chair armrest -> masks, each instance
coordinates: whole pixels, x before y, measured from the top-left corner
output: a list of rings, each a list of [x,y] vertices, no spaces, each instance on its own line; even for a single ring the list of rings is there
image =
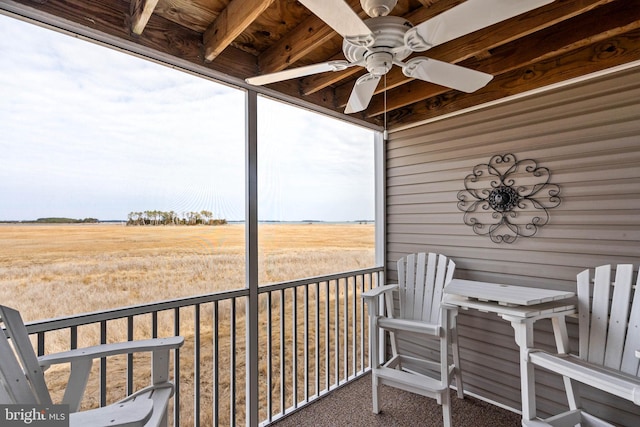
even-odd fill
[[[633,402],[637,405],[640,405],[640,378],[634,375],[630,375],[618,370],[608,368],[585,361],[573,355],[569,354],[556,355],[540,350],[532,350],[529,354],[529,360],[535,365],[603,391]]]
[[[442,329],[440,325],[418,321],[403,319],[380,317],[378,319],[378,326],[384,330],[413,332],[436,337],[440,337],[442,333]]]
[[[374,298],[379,296],[384,293],[392,291],[398,288],[398,284],[388,284],[371,289],[368,291],[361,294],[361,297],[366,299],[369,298]]]
[[[635,352],[635,356],[638,358],[640,358],[640,350],[636,350]]]
[[[162,338],[114,343],[100,345],[78,349],[38,357],[39,365],[45,369],[55,364],[68,363],[83,359],[93,359],[122,354],[127,354],[139,352],[151,352],[161,350],[165,350],[176,349],[182,346],[184,341],[184,337],[178,336],[176,337]]]
[[[153,385],[166,384],[169,379],[169,353],[171,349],[177,349],[183,345],[184,341],[182,336],[113,343],[72,350],[39,357],[38,361],[43,370],[55,364],[70,363],[71,367],[69,378],[62,402],[69,405],[70,412],[74,413],[79,410],[81,401],[85,391],[93,361],[98,358],[140,352],[152,352],[151,376]]]
[[[154,409],[154,400],[147,398],[143,399],[139,399],[134,403],[129,401],[107,406],[79,412],[71,413],[69,419],[69,427],[81,427],[103,425],[108,421],[112,426],[127,426],[142,427],[146,425],[152,414]]]

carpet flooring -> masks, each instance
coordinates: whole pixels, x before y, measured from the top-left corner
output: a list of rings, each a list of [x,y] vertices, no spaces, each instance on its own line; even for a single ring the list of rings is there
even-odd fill
[[[381,386],[380,401],[381,414],[374,414],[372,410],[370,373],[335,391],[302,409],[274,423],[275,427],[298,427],[311,426],[315,427],[328,426],[416,427],[420,426],[437,427],[443,426],[441,407],[432,399],[386,386]],[[452,408],[452,427],[517,427],[521,425],[520,415],[468,396],[459,400],[453,390],[451,394]]]

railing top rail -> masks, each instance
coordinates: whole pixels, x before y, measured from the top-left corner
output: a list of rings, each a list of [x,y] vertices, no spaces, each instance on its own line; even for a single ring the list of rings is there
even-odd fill
[[[51,319],[29,322],[26,326],[30,334],[50,331],[129,317],[184,307],[241,297],[245,297],[250,293],[247,288],[238,289],[176,299],[132,306],[118,308]],[[370,274],[382,271],[382,266],[357,270],[278,283],[259,287],[259,293],[271,292],[320,282],[324,282],[354,276]]]
[[[208,294],[138,305],[80,314],[52,319],[42,320],[30,322],[26,325],[29,333],[45,332],[60,329],[111,320],[146,314],[173,309],[235,298],[244,297],[248,295],[248,289],[243,288],[241,289],[225,291]]]
[[[380,266],[378,267],[374,267],[329,275],[319,276],[283,282],[262,286],[259,287],[258,292],[261,293],[271,292],[310,284],[335,280],[353,276],[364,275],[383,271],[384,267]]]

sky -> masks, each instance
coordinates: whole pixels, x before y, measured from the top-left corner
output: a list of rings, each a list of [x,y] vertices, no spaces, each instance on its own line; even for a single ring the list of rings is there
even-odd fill
[[[150,210],[174,211],[179,214],[209,210],[217,217],[232,221],[244,219],[244,92],[88,42],[0,15],[0,221],[31,220],[44,217],[95,218],[102,220],[124,220],[129,213]],[[373,131],[261,97],[258,106],[259,219],[285,221],[317,220],[332,221],[350,221],[374,218],[374,188]]]

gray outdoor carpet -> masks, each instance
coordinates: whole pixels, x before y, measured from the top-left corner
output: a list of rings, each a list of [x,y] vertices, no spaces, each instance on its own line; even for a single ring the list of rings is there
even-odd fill
[[[381,414],[372,414],[371,387],[370,373],[368,374],[273,424],[278,427],[325,426],[353,426],[408,427],[421,426],[438,427],[443,426],[441,407],[432,399],[386,386],[381,387]],[[521,417],[517,414],[468,396],[461,400],[456,397],[455,390],[451,392],[452,409],[452,426],[457,427],[517,427],[521,425]]]

